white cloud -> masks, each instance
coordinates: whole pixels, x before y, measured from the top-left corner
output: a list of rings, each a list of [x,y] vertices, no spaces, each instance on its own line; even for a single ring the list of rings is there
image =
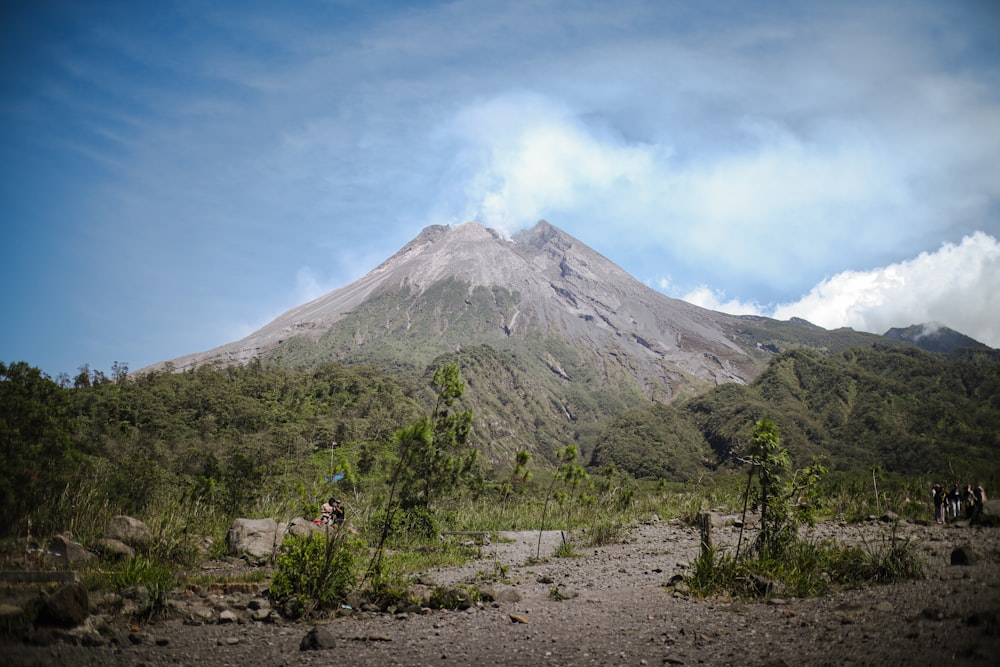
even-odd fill
[[[928,322],[938,322],[993,347],[1000,347],[1000,328],[997,315],[1000,311],[1000,242],[982,231],[965,237],[959,244],[945,243],[934,253],[923,252],[916,258],[868,271],[844,271],[824,280],[799,301],[778,306],[772,315],[780,320],[800,317],[826,328],[848,327],[881,334],[890,328]]]
[[[554,218],[559,211],[600,210],[608,220],[614,217],[613,202],[623,200],[635,188],[643,189],[655,176],[654,149],[648,146],[628,144],[610,137],[599,137],[594,127],[587,127],[568,109],[541,96],[517,94],[498,98],[468,107],[458,114],[447,131],[462,145],[458,178],[464,183],[457,206],[463,219],[476,219],[494,228],[510,231],[530,225],[544,217]]]
[[[702,285],[684,295],[682,300],[707,309],[737,315],[764,315],[761,305],[755,302],[743,302],[737,299],[726,299],[724,292],[712,289],[707,286]]]

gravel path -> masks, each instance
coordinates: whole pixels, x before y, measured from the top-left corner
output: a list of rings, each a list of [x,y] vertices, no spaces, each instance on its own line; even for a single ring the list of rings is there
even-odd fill
[[[354,612],[316,625],[326,650],[299,650],[312,624],[250,622],[191,624],[175,619],[145,627],[117,645],[86,647],[60,643],[42,647],[0,645],[5,664],[26,665],[545,665],[993,665],[1000,660],[1000,529],[902,524],[901,533],[914,540],[927,565],[927,578],[902,584],[837,592],[820,598],[779,600],[765,603],[693,600],[663,585],[698,554],[698,530],[672,522],[634,526],[625,543],[596,548],[577,547],[578,558],[550,557],[561,538],[557,531],[544,534],[540,561],[533,561],[539,533],[503,533],[481,551],[483,558],[466,566],[427,573],[427,578],[443,585],[477,580],[492,588],[499,601],[466,610],[389,615]],[[863,527],[822,524],[811,531],[814,538],[881,540],[888,529],[874,522]],[[950,566],[951,551],[958,546],[971,546],[979,558],[971,566]],[[715,531],[716,544],[734,544],[738,531],[723,520]],[[501,581],[481,582],[493,574],[504,575]]]

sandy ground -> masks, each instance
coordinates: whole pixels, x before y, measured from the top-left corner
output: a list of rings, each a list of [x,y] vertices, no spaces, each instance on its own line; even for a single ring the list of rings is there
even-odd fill
[[[577,547],[578,557],[552,558],[560,533],[544,533],[540,561],[533,561],[539,533],[502,533],[482,549],[482,558],[466,566],[427,573],[426,578],[441,584],[472,582],[491,587],[499,600],[461,611],[397,614],[351,612],[320,623],[252,622],[190,624],[179,619],[162,620],[131,634],[132,639],[90,648],[61,642],[46,646],[0,645],[4,665],[730,665],[1000,665],[1000,529],[901,524],[900,535],[913,540],[926,563],[926,578],[901,584],[840,591],[814,599],[781,599],[760,603],[692,599],[665,584],[699,553],[698,529],[667,522],[633,526],[624,543],[598,548]],[[887,535],[886,525],[874,522],[862,526],[818,525],[809,536],[875,542]],[[969,545],[979,557],[971,566],[950,565],[951,551]],[[302,640],[314,626],[323,634],[326,649],[301,651]],[[732,525],[719,525],[713,533],[717,545],[734,544],[738,532]]]

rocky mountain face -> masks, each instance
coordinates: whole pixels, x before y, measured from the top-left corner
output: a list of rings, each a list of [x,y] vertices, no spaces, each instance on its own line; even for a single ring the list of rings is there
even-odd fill
[[[607,258],[545,221],[508,239],[478,223],[428,227],[386,261],[358,281],[291,310],[242,340],[165,363],[161,367],[180,371],[205,364],[244,364],[254,359],[289,366],[311,366],[330,361],[372,364],[419,379],[431,367],[449,361],[457,362],[469,387],[466,400],[476,409],[477,435],[489,443],[487,456],[505,458],[521,447],[548,455],[567,442],[586,440],[601,420],[635,406],[693,395],[722,383],[747,383],[759,374],[773,355],[792,345],[833,350],[886,338],[847,330],[831,332],[803,321],[781,322],[758,317],[739,317],[711,311],[668,297],[640,283]]]
[[[632,367],[650,397],[670,399],[680,386],[750,381],[760,370],[761,363],[730,335],[740,318],[707,310],[665,296],[643,285],[601,255],[544,221],[509,240],[473,221],[456,227],[429,226],[398,252],[360,280],[289,311],[242,340],[215,349],[175,359],[171,364],[180,371],[207,363],[244,364],[254,358],[271,358],[280,346],[296,336],[315,342],[367,305],[367,326],[355,327],[354,350],[344,349],[337,357],[348,358],[384,337],[378,327],[405,337],[422,314],[424,303],[444,284],[464,292],[465,310],[484,315],[482,322],[439,323],[439,353],[478,344],[551,335],[590,352],[609,376],[613,367]],[[380,315],[371,306],[376,300],[395,303]],[[444,320],[461,320],[466,313],[437,311]],[[549,363],[559,375],[557,359]]]
[[[923,349],[931,352],[946,353],[952,352],[960,348],[986,349],[988,346],[972,338],[938,323],[923,323],[901,328],[891,328],[883,335],[888,338],[909,342]]]

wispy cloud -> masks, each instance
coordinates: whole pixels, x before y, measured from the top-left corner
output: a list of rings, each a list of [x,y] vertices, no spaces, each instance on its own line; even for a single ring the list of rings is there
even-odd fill
[[[75,340],[99,340],[112,334],[133,367],[226,342],[262,316],[293,307],[318,290],[348,284],[391,254],[428,224],[476,219],[509,231],[544,218],[597,249],[642,281],[709,307],[750,312],[799,302],[799,315],[829,326],[890,327],[929,317],[984,340],[1000,323],[981,303],[996,282],[987,239],[1000,237],[997,213],[1000,196],[1000,14],[988,3],[878,2],[730,4],[724,11],[689,2],[456,1],[399,7],[397,3],[299,3],[295,11],[269,3],[173,4],[154,14],[126,3],[54,13],[39,4],[30,22],[0,23],[11,67],[1,71],[0,137],[6,157],[0,190],[18,225],[24,257],[60,257],[50,265],[60,298],[80,306]],[[14,318],[26,325],[10,352],[30,358],[60,354],[59,370],[101,361],[55,332],[67,331],[51,302],[25,298]],[[970,244],[985,260],[964,284],[947,274],[942,252]],[[937,297],[877,298],[843,276],[867,276],[875,293],[889,294],[893,267],[907,274],[906,289]],[[17,285],[24,263],[10,262],[2,282]],[[852,290],[879,306],[847,301]]]

